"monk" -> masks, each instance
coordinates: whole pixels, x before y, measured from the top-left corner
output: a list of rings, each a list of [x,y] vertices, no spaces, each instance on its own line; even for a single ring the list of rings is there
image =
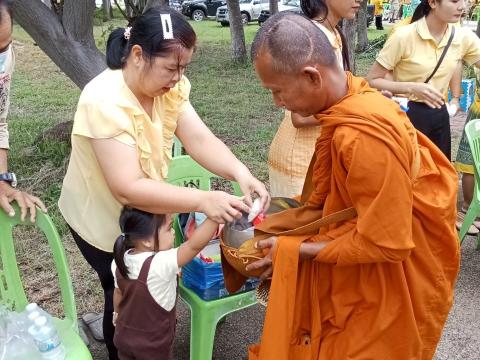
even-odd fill
[[[449,161],[433,143],[415,129],[397,104],[370,87],[366,81],[342,70],[327,39],[311,21],[298,14],[280,12],[268,20],[259,30],[252,45],[252,57],[255,69],[263,86],[271,91],[275,104],[305,117],[314,115],[322,127],[302,197],[304,204],[301,208],[281,213],[285,220],[282,224],[260,224],[260,230],[276,234],[294,229],[291,236],[275,236],[259,242],[256,247],[271,250],[265,258],[249,265],[249,269],[265,268],[262,278],[272,277],[264,327],[260,345],[250,347],[250,359],[270,360],[297,359],[344,360],[432,360],[452,303],[454,287],[459,267],[459,245],[455,229],[457,176]],[[313,231],[305,223],[340,212],[350,214],[350,219],[336,222]]]

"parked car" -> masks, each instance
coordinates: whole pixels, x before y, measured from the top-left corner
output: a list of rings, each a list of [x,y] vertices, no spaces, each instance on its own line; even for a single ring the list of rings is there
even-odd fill
[[[201,21],[208,17],[215,17],[217,10],[220,6],[226,5],[226,0],[187,0],[182,3],[181,13],[195,21]]]
[[[299,0],[285,0],[279,4],[279,11],[291,11],[301,13],[303,13],[301,9],[299,4]],[[367,5],[367,29],[374,20],[374,11],[375,5]],[[265,10],[262,10],[260,16],[259,14],[258,22],[260,26],[269,18],[270,14],[269,8]]]
[[[284,0],[278,4],[278,10],[279,12],[284,11],[290,11],[298,13],[303,13],[300,7],[300,5],[299,0]],[[267,7],[267,9],[261,11],[261,13],[258,18],[258,23],[260,26],[269,18],[270,14],[269,7]]]
[[[242,24],[245,25],[249,22],[257,20],[262,10],[269,8],[269,0],[240,0],[240,9],[242,20]],[[229,17],[228,10],[227,6],[222,6],[217,9],[216,17],[216,21],[221,23],[222,26],[229,26]]]

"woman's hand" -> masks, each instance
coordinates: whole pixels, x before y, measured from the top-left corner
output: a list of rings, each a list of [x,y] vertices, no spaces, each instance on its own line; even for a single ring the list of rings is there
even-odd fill
[[[254,177],[246,167],[236,175],[235,178],[239,185],[241,190],[245,197],[246,204],[250,207],[252,206],[252,199],[251,194],[256,193],[261,200],[261,211],[268,209],[270,202],[270,196],[266,189],[264,184]]]
[[[256,247],[260,249],[269,249],[268,254],[262,259],[254,262],[246,267],[247,271],[259,269],[264,269],[263,273],[261,274],[260,279],[263,280],[268,278],[272,276],[273,270],[273,263],[272,259],[273,257],[273,253],[275,250],[275,246],[277,239],[276,235],[271,237],[257,242]]]
[[[422,101],[432,108],[440,108],[444,103],[444,99],[443,95],[436,89],[432,85],[424,83],[412,83],[409,89],[409,93],[417,99]]]
[[[448,112],[449,110],[449,115],[451,116],[455,116],[458,112],[460,108],[459,99],[458,97],[453,97],[450,101],[447,107]]]
[[[8,184],[4,182],[0,181],[0,207],[10,216],[14,216],[15,212],[11,204],[15,200],[20,208],[21,216],[21,220],[24,221],[26,217],[28,212],[30,213],[30,221],[34,224],[36,217],[36,209],[37,205],[45,214],[48,211],[42,201],[37,197],[13,188]]]
[[[251,209],[244,203],[244,197],[240,197],[228,194],[222,191],[209,191],[203,193],[201,201],[201,212],[205,213],[207,217],[219,224],[230,222],[237,218],[241,218],[241,211],[248,213]]]

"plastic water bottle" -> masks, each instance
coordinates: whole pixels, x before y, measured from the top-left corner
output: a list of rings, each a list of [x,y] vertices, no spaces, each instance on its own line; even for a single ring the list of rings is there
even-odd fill
[[[24,311],[28,318],[31,313],[37,312],[40,316],[44,316],[46,319],[48,324],[53,324],[53,320],[51,315],[44,310],[36,303],[31,303],[26,306],[25,311]],[[33,325],[33,319],[31,324]]]
[[[52,325],[47,323],[47,319],[43,316],[35,318],[33,326],[32,324],[28,331],[33,338],[36,345],[38,349],[41,354],[42,359],[57,360],[65,360],[65,351],[60,339],[56,330]]]

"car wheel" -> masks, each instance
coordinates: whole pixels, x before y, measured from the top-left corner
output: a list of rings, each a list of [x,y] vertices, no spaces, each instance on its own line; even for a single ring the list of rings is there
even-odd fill
[[[193,11],[191,16],[192,20],[193,20],[197,22],[204,20],[205,16],[205,14],[202,10],[198,9],[197,9]]]
[[[247,25],[249,21],[249,15],[246,13],[241,13],[241,21],[243,26]]]

